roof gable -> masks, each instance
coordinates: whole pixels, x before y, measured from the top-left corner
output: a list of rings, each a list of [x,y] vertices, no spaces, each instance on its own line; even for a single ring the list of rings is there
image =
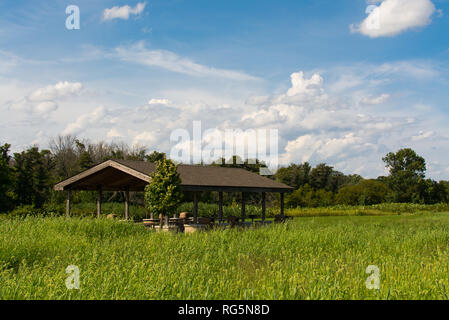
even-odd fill
[[[176,166],[182,182],[181,186],[184,191],[226,191],[259,192],[288,192],[294,189],[286,185],[243,169],[211,166],[181,165]],[[55,185],[55,190],[75,189],[76,190],[94,190],[101,185],[104,190],[119,190],[128,187],[132,190],[139,191],[143,190],[145,185],[150,181],[150,173],[156,171],[156,165],[150,162],[126,160],[108,160],[75,176],[61,182]]]

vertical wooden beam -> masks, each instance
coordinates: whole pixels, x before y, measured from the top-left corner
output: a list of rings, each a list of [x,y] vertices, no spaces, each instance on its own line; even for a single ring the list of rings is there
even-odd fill
[[[262,194],[262,221],[265,221],[266,217],[266,194],[264,191]]]
[[[129,216],[129,187],[127,187],[125,191],[125,220],[128,220]]]
[[[223,218],[223,192],[219,192],[219,220],[222,220]]]
[[[281,205],[280,203],[281,207],[281,213],[280,213],[283,218],[284,216],[284,193],[280,193],[280,199]]]
[[[242,192],[242,199],[241,210],[242,218],[241,216],[242,222],[245,222],[245,215],[246,211],[245,202],[245,194],[246,193]]]
[[[66,216],[69,217],[70,217],[70,210],[71,202],[70,204],[71,198],[71,191],[69,190],[67,190],[67,194],[66,207]]]
[[[100,185],[97,190],[97,218],[100,218],[101,214],[102,197],[102,188]]]
[[[197,224],[198,222],[198,201],[197,192],[193,192],[193,196],[194,206],[193,210],[194,216],[194,224]]]

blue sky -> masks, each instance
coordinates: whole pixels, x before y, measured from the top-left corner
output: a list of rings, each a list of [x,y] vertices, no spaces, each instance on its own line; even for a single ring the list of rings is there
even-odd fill
[[[357,172],[368,178],[385,174],[381,158],[386,153],[402,147],[412,147],[427,159],[429,176],[436,179],[449,179],[448,107],[449,95],[449,37],[448,0],[413,0],[357,1],[353,0],[267,1],[180,1],[128,1],[19,1],[5,0],[0,3],[0,106],[2,114],[0,132],[3,142],[12,143],[14,151],[36,144],[47,148],[49,139],[59,134],[71,134],[94,141],[120,141],[168,152],[173,147],[169,134],[179,128],[191,129],[192,121],[201,120],[204,128],[232,128],[249,129],[274,128],[279,130],[279,150],[281,163],[309,161],[313,163],[326,162],[347,173]],[[77,5],[80,10],[80,30],[67,30],[65,26],[67,5]],[[368,26],[377,11],[380,17],[374,29]],[[369,5],[374,5],[374,13],[365,13]]]

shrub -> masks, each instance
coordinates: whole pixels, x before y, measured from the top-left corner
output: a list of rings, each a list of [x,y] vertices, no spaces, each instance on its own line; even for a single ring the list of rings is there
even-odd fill
[[[323,207],[333,205],[334,201],[334,196],[331,191],[327,191],[323,189],[315,190],[307,184],[297,189],[292,193],[286,196],[286,203],[287,207]]]
[[[182,198],[182,193],[180,185],[181,184],[181,180],[174,162],[164,157],[163,159],[157,162],[156,171],[150,174],[151,180],[149,184],[145,188],[145,203],[148,209],[155,214],[169,215],[174,213]]]
[[[368,205],[377,204],[385,202],[387,196],[390,190],[384,183],[374,180],[362,180],[359,184],[350,186],[342,187],[338,192],[335,199],[337,204],[348,205]]]

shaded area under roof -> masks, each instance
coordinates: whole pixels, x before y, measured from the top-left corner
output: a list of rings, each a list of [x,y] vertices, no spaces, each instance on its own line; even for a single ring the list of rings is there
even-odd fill
[[[184,191],[212,191],[235,192],[276,192],[283,193],[292,191],[294,189],[286,185],[243,169],[212,166],[178,165],[177,169],[182,181],[181,186]],[[143,191],[145,186],[150,180],[149,173],[156,171],[156,165],[150,162],[126,160],[108,160],[55,185],[55,190],[96,190],[101,186],[102,190],[111,191],[125,190],[129,188],[132,191]]]

